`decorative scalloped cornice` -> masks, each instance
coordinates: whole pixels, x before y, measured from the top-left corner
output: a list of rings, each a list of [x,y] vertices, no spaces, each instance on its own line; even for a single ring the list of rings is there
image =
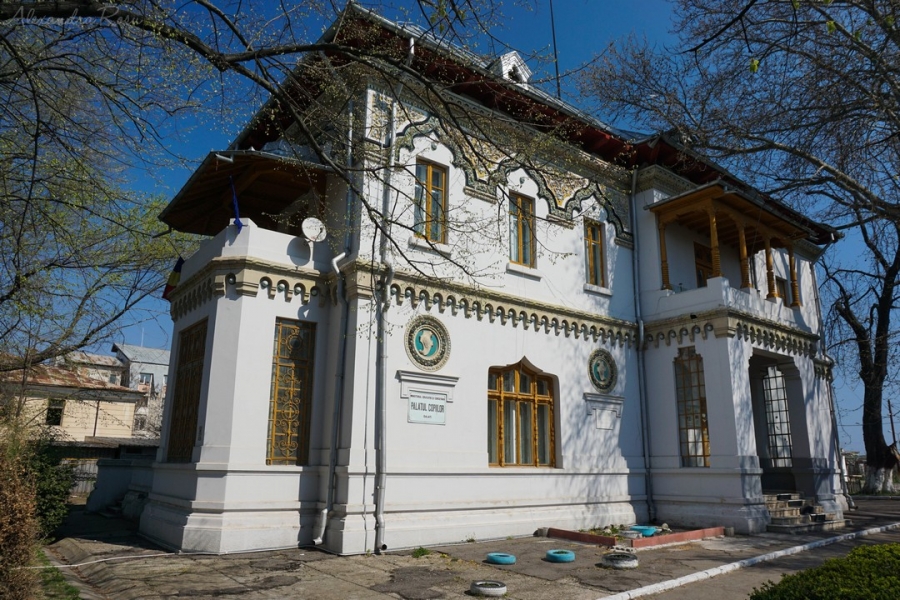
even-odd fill
[[[391,300],[398,305],[408,303],[414,308],[421,304],[429,311],[435,307],[441,313],[487,321],[495,324],[512,326],[547,334],[570,336],[588,341],[631,346],[635,341],[637,329],[635,323],[556,305],[534,301],[492,290],[479,289],[468,285],[452,282],[424,282],[419,278],[403,273],[396,273],[390,287]],[[358,273],[367,271],[357,264],[353,271]],[[372,274],[369,273],[367,281],[371,281]],[[348,289],[354,285],[348,282]]]
[[[767,319],[740,311],[726,308],[721,308],[714,310],[696,314],[693,319],[690,314],[645,324],[644,347],[652,342],[656,348],[662,343],[669,345],[674,341],[680,346],[687,340],[692,344],[697,338],[706,339],[711,332],[715,337],[737,337],[763,349],[813,358],[817,356],[819,336]]]
[[[224,296],[229,287],[241,296],[257,296],[260,289],[266,290],[268,298],[273,299],[280,296],[289,303],[294,296],[299,296],[302,304],[308,304],[312,297],[319,296],[319,304],[323,306],[333,287],[334,275],[324,275],[314,269],[286,265],[248,257],[216,257],[185,281],[180,283],[170,295],[171,301],[170,311],[174,321],[211,300],[216,296]]]

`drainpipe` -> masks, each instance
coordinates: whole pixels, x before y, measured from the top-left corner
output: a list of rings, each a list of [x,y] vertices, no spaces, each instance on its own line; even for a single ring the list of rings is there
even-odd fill
[[[339,268],[339,264],[351,250],[352,229],[353,185],[348,185],[345,204],[345,219],[344,252],[334,257],[331,263],[338,287],[336,298],[343,301],[341,324],[342,335],[339,343],[338,362],[336,367],[331,438],[328,472],[328,481],[326,507],[318,514],[313,533],[313,544],[318,546],[323,543],[328,517],[334,506],[336,467],[344,389],[346,361],[346,341],[348,336],[350,303],[346,291],[346,286]],[[346,160],[345,165],[353,166],[353,156],[352,152],[354,105],[352,99],[348,105],[348,119],[349,123],[347,139]]]
[[[638,379],[640,407],[641,432],[645,473],[645,484],[649,522],[654,522],[656,518],[656,508],[653,499],[653,489],[649,438],[650,440],[649,409],[645,384],[646,370],[643,347],[644,339],[644,324],[641,311],[639,266],[639,248],[636,202],[636,186],[638,170],[636,167],[632,175],[631,190],[630,215],[632,225],[633,245],[633,279],[635,315],[638,327],[638,338],[636,346],[639,375]]]

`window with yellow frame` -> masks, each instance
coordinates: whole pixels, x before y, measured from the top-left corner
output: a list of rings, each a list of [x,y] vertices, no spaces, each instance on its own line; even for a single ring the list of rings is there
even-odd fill
[[[510,218],[510,261],[530,268],[535,266],[535,224],[534,200],[523,196],[511,195],[509,208]]]
[[[552,381],[550,377],[538,375],[520,363],[511,367],[490,369],[488,376],[488,447],[489,463],[494,466],[518,466],[555,467],[554,436],[554,402]]]
[[[415,206],[414,215],[414,230],[416,235],[434,243],[447,244],[447,222],[446,218],[447,206],[447,168],[427,161],[419,161],[416,165],[415,190],[414,195]]]
[[[602,287],[606,286],[605,253],[604,248],[603,223],[588,221],[586,220],[584,224],[585,253],[586,265],[587,283],[593,285]]]
[[[710,467],[710,449],[707,408],[705,392],[705,379],[702,356],[696,353],[694,347],[680,348],[674,362],[675,379],[680,447],[680,451],[683,467]]]

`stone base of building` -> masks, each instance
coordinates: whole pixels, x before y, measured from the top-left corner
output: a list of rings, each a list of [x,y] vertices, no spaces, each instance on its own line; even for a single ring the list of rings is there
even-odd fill
[[[312,515],[307,519],[309,523],[301,523],[300,511],[269,511],[259,510],[209,513],[201,512],[190,512],[152,499],[142,512],[139,532],[145,537],[163,546],[187,553],[194,552],[221,554],[273,549],[294,548],[312,543],[310,539],[304,540],[301,531],[312,531]]]

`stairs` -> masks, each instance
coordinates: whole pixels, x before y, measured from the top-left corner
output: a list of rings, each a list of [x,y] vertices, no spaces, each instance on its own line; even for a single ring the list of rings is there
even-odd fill
[[[804,498],[803,494],[791,492],[789,493],[772,493],[764,494],[767,508],[771,518],[767,531],[772,532],[797,534],[810,532],[827,531],[843,528],[846,520],[837,518],[836,513],[827,513],[822,506],[817,505],[814,500]]]
[[[123,518],[122,500],[118,500],[113,504],[106,507],[98,512],[98,514],[108,519]]]

